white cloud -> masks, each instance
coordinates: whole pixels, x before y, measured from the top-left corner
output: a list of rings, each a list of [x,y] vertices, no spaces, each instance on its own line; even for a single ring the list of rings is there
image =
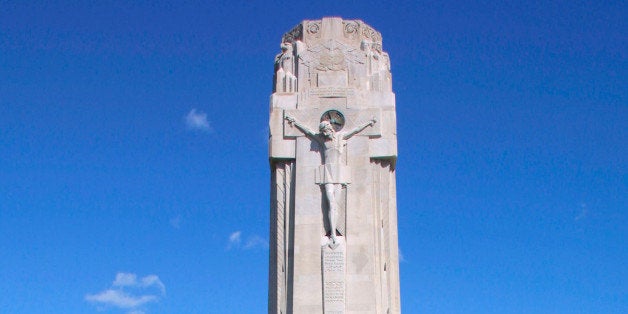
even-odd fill
[[[137,277],[135,274],[129,273],[117,273],[114,281],[111,285],[121,287],[129,286],[133,286],[137,284]]]
[[[130,309],[138,307],[147,303],[157,301],[157,296],[153,295],[132,296],[121,290],[108,289],[104,291],[97,294],[91,295],[89,294],[84,298],[88,301],[100,303],[105,305],[109,305],[125,309]]]
[[[269,247],[268,241],[264,238],[257,235],[248,236],[246,240],[242,246],[243,240],[243,236],[241,231],[235,231],[229,235],[227,249],[236,248],[246,249],[244,250],[259,248],[265,249]]]
[[[119,272],[112,283],[111,287],[99,293],[86,295],[85,300],[96,304],[130,310],[129,314],[146,314],[140,307],[152,302],[157,302],[160,298],[164,296],[166,291],[165,286],[161,281],[157,275],[149,275],[138,279],[137,274]]]
[[[247,239],[247,241],[244,247],[245,249],[264,248],[268,248],[269,245],[267,240],[259,236],[255,235],[253,235]]]
[[[159,289],[163,293],[165,293],[165,288],[164,284],[160,281],[159,277],[155,275],[149,275],[142,278],[138,281],[137,279],[137,275],[132,273],[123,273],[121,272],[116,274],[116,278],[112,284],[113,287],[127,287],[146,288],[155,287]]]
[[[195,130],[210,132],[213,131],[207,118],[207,114],[201,111],[197,111],[196,109],[191,109],[189,113],[185,117],[185,122],[188,129]]]
[[[160,280],[158,276],[154,275],[149,275],[147,276],[142,278],[141,281],[141,287],[154,287],[158,288],[161,292],[163,294],[165,294],[165,286]]]
[[[232,233],[231,233],[228,240],[228,248],[234,247],[235,246],[239,246],[239,245],[241,242],[241,231],[236,231]]]
[[[399,262],[405,262],[407,261],[404,256],[400,248],[398,248],[398,256]]]

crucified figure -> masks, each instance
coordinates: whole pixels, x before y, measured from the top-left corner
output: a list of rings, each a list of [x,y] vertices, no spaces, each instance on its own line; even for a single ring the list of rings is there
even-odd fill
[[[338,204],[336,198],[340,193],[342,186],[347,184],[347,182],[342,182],[341,167],[345,151],[346,141],[366,128],[374,125],[377,121],[374,117],[368,122],[348,132],[336,132],[329,121],[322,121],[319,125],[319,129],[320,133],[316,133],[304,125],[299,122],[293,117],[286,115],[285,118],[290,124],[295,126],[302,132],[319,143],[324,149],[322,153],[325,174],[323,183],[328,206],[328,210],[327,214],[330,228],[329,233],[332,245],[336,245],[337,241],[336,234],[336,219],[338,208]]]

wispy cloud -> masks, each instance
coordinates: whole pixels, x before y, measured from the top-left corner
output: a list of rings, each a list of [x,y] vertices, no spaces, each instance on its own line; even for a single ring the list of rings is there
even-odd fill
[[[181,225],[181,215],[178,215],[170,219],[170,221],[169,221],[171,226],[176,229],[179,229]]]
[[[112,286],[123,287],[128,286],[132,286],[137,284],[137,278],[136,274],[128,273],[118,273],[113,283],[112,282]]]
[[[581,220],[587,217],[589,212],[587,205],[588,204],[582,203],[580,206],[578,214],[574,217],[574,220],[577,221]]]
[[[159,277],[155,275],[149,275],[142,278],[138,280],[137,275],[132,273],[123,273],[121,272],[116,275],[116,277],[112,285],[114,287],[118,287],[122,288],[126,287],[145,288],[155,287],[159,289],[162,294],[165,294],[165,288],[164,284],[160,281]]]
[[[197,109],[191,109],[185,117],[185,123],[188,129],[192,130],[196,130],[208,132],[212,132],[213,130],[207,118],[207,114],[201,111],[197,111]]]
[[[153,295],[148,295],[134,296],[127,293],[121,290],[108,289],[97,294],[91,295],[90,294],[86,295],[85,300],[93,302],[100,303],[104,305],[110,305],[121,308],[126,309],[130,309],[138,307],[143,305],[147,303],[157,301],[157,296]]]
[[[398,248],[398,258],[400,263],[405,262],[407,261],[404,256],[402,252],[401,248]]]
[[[269,246],[268,241],[260,236],[254,235],[247,239],[246,243],[244,246],[245,249],[264,248],[268,248]]]
[[[239,246],[241,242],[241,231],[235,231],[230,234],[228,238],[228,242],[227,247],[228,249]]]
[[[235,231],[230,234],[228,238],[227,249],[238,248],[247,250],[259,248],[264,249],[268,248],[269,245],[266,239],[257,235],[252,235],[247,237],[245,242],[243,239],[242,231]]]
[[[110,288],[106,289],[99,293],[86,295],[84,300],[103,306],[108,306],[115,307],[130,311],[126,314],[146,314],[141,307],[149,303],[156,302],[165,295],[166,291],[165,285],[161,281],[157,275],[149,275],[138,279],[137,274],[119,272],[116,276]]]

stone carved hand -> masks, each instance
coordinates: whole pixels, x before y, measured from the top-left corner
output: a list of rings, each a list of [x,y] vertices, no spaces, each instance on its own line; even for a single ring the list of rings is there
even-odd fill
[[[377,119],[374,117],[372,117],[370,121],[371,121],[369,125],[372,126],[377,122]]]

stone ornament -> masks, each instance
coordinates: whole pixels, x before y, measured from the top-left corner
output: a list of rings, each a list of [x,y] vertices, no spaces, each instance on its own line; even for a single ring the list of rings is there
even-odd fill
[[[344,115],[339,111],[335,110],[327,110],[321,117],[320,122],[327,121],[330,123],[336,132],[340,131],[344,127],[345,121]]]

